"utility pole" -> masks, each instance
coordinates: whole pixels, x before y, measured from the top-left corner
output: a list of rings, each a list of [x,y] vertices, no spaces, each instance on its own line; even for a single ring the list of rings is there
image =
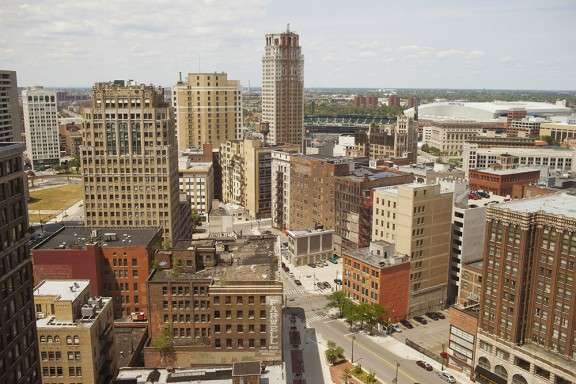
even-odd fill
[[[395,378],[393,379],[393,383],[396,384],[398,383],[398,376],[399,366],[400,366],[399,362],[395,361],[396,367],[395,374]]]

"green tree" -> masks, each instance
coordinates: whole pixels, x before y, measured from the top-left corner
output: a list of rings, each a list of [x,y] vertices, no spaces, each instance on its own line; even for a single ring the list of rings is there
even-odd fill
[[[168,327],[164,327],[159,337],[154,341],[153,346],[158,349],[161,359],[161,365],[165,365],[167,360],[173,357],[174,353],[174,343],[172,333]]]
[[[350,328],[353,328],[355,324],[361,321],[360,313],[358,310],[358,305],[355,304],[351,302],[350,303],[344,306],[343,309],[343,314],[346,322],[349,324]]]
[[[385,317],[386,311],[381,305],[372,303],[373,304],[369,304],[363,308],[363,316],[365,323],[368,327],[369,333],[372,334],[375,326],[380,322],[383,317]]]
[[[342,318],[344,314],[344,307],[351,304],[351,301],[346,295],[343,291],[337,291],[332,293],[327,297],[328,301],[327,308],[338,308],[339,312],[339,318]]]
[[[68,170],[70,173],[73,168],[75,172],[75,173],[79,173],[80,169],[80,160],[78,155],[75,155],[68,163]]]
[[[368,384],[376,384],[378,382],[375,376],[375,373],[373,372],[369,373],[366,376],[365,382]]]
[[[194,233],[195,229],[200,225],[202,221],[202,217],[198,212],[196,209],[192,209],[191,215],[192,227],[192,233]]]
[[[342,347],[338,346],[332,341],[328,341],[328,347],[325,353],[326,358],[330,364],[334,364],[344,358],[344,351]]]

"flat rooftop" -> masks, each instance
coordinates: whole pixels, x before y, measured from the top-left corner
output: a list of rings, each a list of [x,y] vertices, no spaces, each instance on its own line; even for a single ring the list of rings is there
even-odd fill
[[[509,210],[524,213],[533,213],[542,212],[554,215],[570,217],[572,219],[576,219],[576,196],[565,193],[556,193],[529,199],[516,200],[498,205],[495,208],[503,210]]]
[[[148,280],[152,282],[175,281],[201,279],[206,279],[213,280],[213,285],[226,285],[227,282],[247,281],[264,282],[276,282],[278,275],[278,259],[275,253],[275,236],[268,236],[263,238],[242,238],[238,239],[232,243],[227,244],[228,251],[220,255],[220,260],[217,266],[211,267],[198,271],[189,270],[185,267],[176,273],[171,269],[157,269]]]
[[[92,228],[81,226],[68,226],[63,228],[44,241],[36,245],[34,249],[62,249],[83,248],[88,244],[92,244],[98,242],[102,247],[108,247],[146,246],[152,242],[160,231],[160,228],[134,228],[130,229],[120,228]]]
[[[384,255],[379,255],[371,253],[369,247],[352,250],[348,255],[365,263],[377,268],[384,268],[401,264],[408,261],[407,257],[395,255],[391,255],[385,258]],[[383,242],[375,242],[377,243],[389,245],[389,243]]]
[[[309,235],[314,234],[319,234],[334,233],[334,230],[324,229],[311,229],[307,230],[290,230],[286,232],[291,236],[296,237],[297,237]]]
[[[46,280],[42,282],[35,287],[33,292],[35,296],[58,296],[60,301],[73,301],[89,286],[90,282],[89,280],[75,280],[71,279],[69,280]]]
[[[475,171],[496,175],[510,175],[526,173],[533,172],[540,172],[540,169],[534,168],[530,168],[526,167],[524,168],[502,169],[497,169],[487,168],[477,169],[473,170]]]
[[[379,170],[371,168],[364,167],[360,167],[353,170],[350,175],[340,176],[342,178],[348,178],[354,180],[361,181],[365,179],[372,180],[376,180],[390,177],[394,177],[405,176],[405,174],[386,171]]]

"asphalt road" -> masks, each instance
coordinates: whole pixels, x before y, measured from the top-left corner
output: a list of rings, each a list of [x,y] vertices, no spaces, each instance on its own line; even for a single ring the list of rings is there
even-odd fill
[[[303,293],[290,298],[287,302],[288,310],[294,310],[302,312],[306,318],[307,329],[314,328],[307,339],[309,343],[317,342],[315,334],[321,335],[322,339],[333,341],[344,349],[346,358],[352,361],[352,337],[355,336],[354,347],[354,362],[359,362],[367,371],[375,373],[377,377],[387,383],[392,383],[395,376],[396,366],[398,362],[398,384],[441,384],[446,382],[437,375],[436,371],[428,372],[416,365],[415,360],[409,360],[401,358],[364,335],[360,334],[353,334],[345,323],[331,318],[325,308],[327,301],[325,296],[311,293]],[[292,289],[296,286],[290,279],[284,278],[285,289]],[[318,360],[314,359],[315,366]]]

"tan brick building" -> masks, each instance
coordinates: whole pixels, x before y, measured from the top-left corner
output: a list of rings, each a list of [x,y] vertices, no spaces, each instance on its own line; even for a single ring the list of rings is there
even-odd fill
[[[278,275],[278,261],[274,254],[275,236],[263,236],[237,239],[227,238],[219,242],[209,241],[186,243],[166,256],[166,263],[151,274],[148,284],[150,310],[149,333],[152,340],[151,346],[145,350],[145,365],[154,367],[163,365],[182,366],[229,364],[235,361],[273,361],[278,362],[282,360],[282,319],[283,287]],[[168,342],[171,350],[170,356],[163,358],[157,348],[159,338]]]
[[[208,143],[217,148],[227,140],[242,139],[242,100],[240,82],[236,80],[229,80],[227,73],[189,73],[185,81],[180,81],[173,87],[173,101],[176,115],[178,147],[181,151],[190,148],[199,148]]]
[[[47,384],[57,383],[72,384],[97,384],[109,382],[114,376],[116,368],[112,359],[113,353],[112,331],[113,323],[113,311],[111,298],[97,297],[90,297],[89,280],[46,280],[34,287],[34,300],[36,309],[38,341],[42,371],[42,383]]]
[[[406,159],[407,163],[416,163],[418,134],[417,126],[417,122],[410,118],[399,117],[396,122],[392,122],[384,125],[372,125],[366,134],[359,136],[358,141],[355,146],[355,151],[358,156],[369,156],[370,159],[381,160]]]
[[[245,139],[229,141],[221,145],[220,156],[220,162],[222,170],[222,195],[224,203],[233,203],[246,207],[251,218],[265,218],[271,216],[271,151],[273,147],[268,146],[260,140],[254,139]]]
[[[288,30],[286,32],[277,34],[266,34],[265,52],[262,61],[262,122],[267,123],[269,127],[268,142],[274,145],[281,144],[292,144],[301,145],[303,137],[304,101],[304,60],[299,42],[299,35]]]
[[[452,204],[452,192],[442,192],[439,185],[407,184],[398,186],[378,188],[374,190],[374,196],[372,234],[372,240],[377,241],[381,240],[395,244],[396,253],[409,256],[411,264],[410,287],[410,316],[416,315],[443,308],[446,304],[447,295],[448,273],[450,258],[450,247]]]
[[[152,86],[121,81],[115,81],[110,83],[97,83],[92,89],[92,107],[84,111],[83,142],[81,149],[81,159],[84,189],[85,211],[85,224],[90,227],[162,227],[166,238],[170,241],[190,235],[191,229],[186,226],[187,221],[181,214],[178,184],[178,158],[171,107],[164,100],[163,90]]]

